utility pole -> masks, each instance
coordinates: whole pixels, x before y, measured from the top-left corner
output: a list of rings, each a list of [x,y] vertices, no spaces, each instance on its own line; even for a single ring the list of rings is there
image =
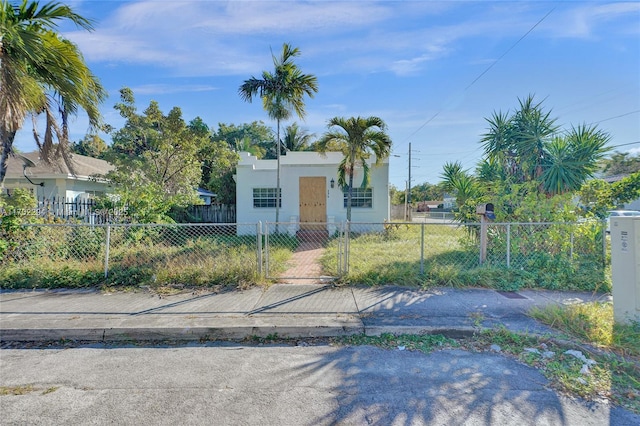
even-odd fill
[[[408,207],[407,220],[411,220],[411,167],[412,169],[411,162],[411,157],[412,153],[411,146],[411,142],[409,142],[408,166],[408,171],[407,196],[406,198]]]

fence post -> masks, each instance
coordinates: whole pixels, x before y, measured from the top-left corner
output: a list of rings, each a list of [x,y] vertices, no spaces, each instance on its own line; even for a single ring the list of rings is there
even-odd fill
[[[262,224],[259,220],[256,225],[256,246],[257,264],[257,268],[258,276],[262,278]]]
[[[345,248],[344,263],[345,261],[344,267],[344,271],[345,275],[347,275],[349,271],[349,267],[350,245],[350,221],[346,221],[345,240]]]
[[[510,249],[511,229],[511,223],[507,223],[506,243],[507,247],[506,248],[507,264],[507,268],[511,267],[510,266]]]
[[[483,213],[480,217],[480,250],[479,261],[480,265],[484,264],[486,260],[487,242],[487,222],[486,218]]]
[[[343,223],[340,223],[338,227],[337,250],[337,273],[338,277],[342,277],[343,273],[342,257],[343,243],[344,234]]]
[[[106,278],[108,277],[109,263],[110,240],[110,225],[107,225],[106,230],[105,252],[105,262],[104,260],[105,268],[104,277]]]
[[[420,274],[424,274],[424,231],[425,227],[423,222],[421,225],[421,245],[420,264]]]
[[[607,223],[605,218],[602,222],[602,242],[603,240],[602,246],[603,252],[602,250],[603,256],[603,266],[606,267],[606,260],[607,246],[606,233]]]
[[[264,238],[264,245],[265,249],[264,253],[265,265],[265,277],[269,278],[269,223],[265,221]]]
[[[573,260],[574,254],[574,233],[572,229],[570,237],[570,259]]]

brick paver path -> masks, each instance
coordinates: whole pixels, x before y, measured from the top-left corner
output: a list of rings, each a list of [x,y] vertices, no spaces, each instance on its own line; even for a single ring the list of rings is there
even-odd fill
[[[322,276],[322,267],[320,263],[320,258],[323,254],[325,250],[324,246],[327,238],[326,233],[309,231],[309,232],[300,231],[298,235],[299,240],[299,244],[296,250],[288,262],[290,266],[285,272],[281,274],[280,282],[288,282],[302,284],[318,283],[319,284],[328,282],[330,279]]]

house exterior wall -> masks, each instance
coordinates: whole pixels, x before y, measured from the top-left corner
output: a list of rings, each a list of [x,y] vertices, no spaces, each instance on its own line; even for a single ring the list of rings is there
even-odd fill
[[[34,185],[28,182],[24,177],[20,178],[9,177],[5,179],[4,187],[9,190],[17,188],[32,189],[35,196],[40,199],[44,198],[47,199],[75,199],[79,196],[86,195],[104,194],[110,192],[109,184],[103,182],[99,182],[91,180],[71,177],[66,178],[54,177],[30,177],[35,184],[44,183],[44,186]]]
[[[71,171],[65,162],[46,163],[41,161],[38,151],[34,152],[19,154],[9,157],[7,161],[7,171],[4,182],[4,187],[8,190],[19,188],[30,189],[38,199],[74,200],[79,196],[86,198],[92,195],[110,193],[110,185],[103,180],[101,181],[90,176],[104,176],[115,167],[106,161],[77,154],[71,154],[71,161],[75,175]],[[23,175],[27,174],[32,183]]]
[[[299,192],[299,177],[326,177],[326,206],[327,222],[338,223],[346,220],[346,209],[344,205],[343,192],[338,186],[338,166],[344,156],[338,152],[329,152],[324,155],[314,152],[290,152],[281,157],[280,179],[281,183],[282,203],[279,222],[298,222],[300,201]],[[260,160],[244,151],[236,170],[237,223],[275,222],[275,207],[253,207],[253,188],[277,188],[277,179],[276,174],[277,160]],[[388,177],[389,169],[387,160],[375,167],[372,159],[370,171],[370,186],[372,190],[372,208],[352,207],[352,222],[361,222],[380,223],[389,218],[389,190]],[[362,169],[357,169],[354,178],[354,187],[359,187],[362,181]],[[336,182],[333,189],[330,183],[332,178]]]

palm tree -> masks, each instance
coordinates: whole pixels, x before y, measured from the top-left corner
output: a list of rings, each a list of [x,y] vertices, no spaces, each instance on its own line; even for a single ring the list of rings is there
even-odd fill
[[[529,95],[525,100],[519,100],[520,107],[513,118],[513,138],[512,142],[517,155],[520,160],[520,165],[526,180],[536,180],[540,178],[543,172],[544,167],[548,160],[548,156],[544,146],[552,140],[559,128],[556,124],[556,119],[550,117],[551,111],[543,111],[541,102],[535,104],[533,95]]]
[[[606,132],[599,130],[594,126],[581,125],[573,128],[566,137],[556,137],[547,145],[546,149],[549,161],[541,176],[545,192],[549,194],[561,194],[571,191],[578,191],[583,183],[597,171],[599,162],[608,150],[604,147],[611,138]]]
[[[338,128],[327,133],[318,141],[317,148],[320,152],[325,152],[330,148],[336,147],[342,151],[344,158],[338,167],[338,183],[340,187],[347,189],[347,221],[351,221],[351,204],[353,188],[354,170],[358,166],[362,167],[363,175],[362,188],[366,188],[369,183],[369,167],[366,161],[370,158],[371,153],[375,154],[375,164],[379,164],[390,155],[392,141],[386,133],[386,125],[383,120],[377,117],[353,117],[349,118],[335,117],[328,122],[328,129]]]
[[[542,108],[542,102],[536,103],[532,94],[523,100],[519,99],[519,109],[510,117],[508,113],[494,112],[491,118],[487,119],[489,126],[488,132],[484,134],[481,140],[486,158],[493,163],[498,164],[502,167],[504,175],[513,181],[520,183],[527,181],[539,179],[543,172],[548,156],[544,146],[550,141],[558,130],[556,119],[551,117],[550,112],[545,112]]]
[[[284,137],[282,143],[282,147],[288,151],[304,151],[308,150],[311,146],[311,141],[315,135],[309,134],[306,130],[299,127],[297,123],[293,123],[292,125],[286,127]]]
[[[81,108],[87,112],[91,126],[97,127],[100,122],[99,104],[106,97],[106,93],[95,76],[90,71],[76,45],[60,36],[56,31],[60,21],[69,21],[86,30],[92,30],[92,22],[75,13],[69,6],[53,3],[41,6],[37,1],[23,0],[19,6],[12,5],[9,1],[3,0],[0,4],[0,141],[2,148],[0,159],[0,187],[4,182],[7,160],[11,152],[16,133],[22,126],[27,115],[44,114],[46,119],[45,133],[42,141],[34,128],[34,135],[44,161],[48,162],[61,157],[71,166],[68,154],[68,135],[67,120],[70,114],[74,114]],[[61,114],[62,126],[57,125],[56,112]]]
[[[270,118],[276,120],[277,124],[276,152],[277,160],[276,214],[275,223],[279,223],[280,193],[280,121],[289,119],[294,111],[301,120],[306,116],[304,100],[305,94],[312,98],[318,89],[316,76],[309,74],[303,74],[301,70],[292,60],[301,54],[298,48],[292,48],[289,44],[284,43],[281,55],[279,58],[272,54],[273,61],[275,69],[273,73],[263,70],[262,79],[252,77],[244,82],[239,89],[240,98],[250,103],[256,95],[262,99],[264,109]]]
[[[457,161],[453,163],[447,161],[443,166],[443,171],[440,177],[442,181],[445,191],[450,192],[455,189],[454,181],[458,175],[466,174],[461,163]]]
[[[476,197],[479,193],[478,179],[463,169],[461,162],[446,162],[443,167],[443,171],[440,176],[442,180],[442,185],[446,191],[455,194],[456,198],[456,204],[458,211],[455,216],[462,220],[465,216],[465,212],[461,212],[460,209],[470,199]]]

